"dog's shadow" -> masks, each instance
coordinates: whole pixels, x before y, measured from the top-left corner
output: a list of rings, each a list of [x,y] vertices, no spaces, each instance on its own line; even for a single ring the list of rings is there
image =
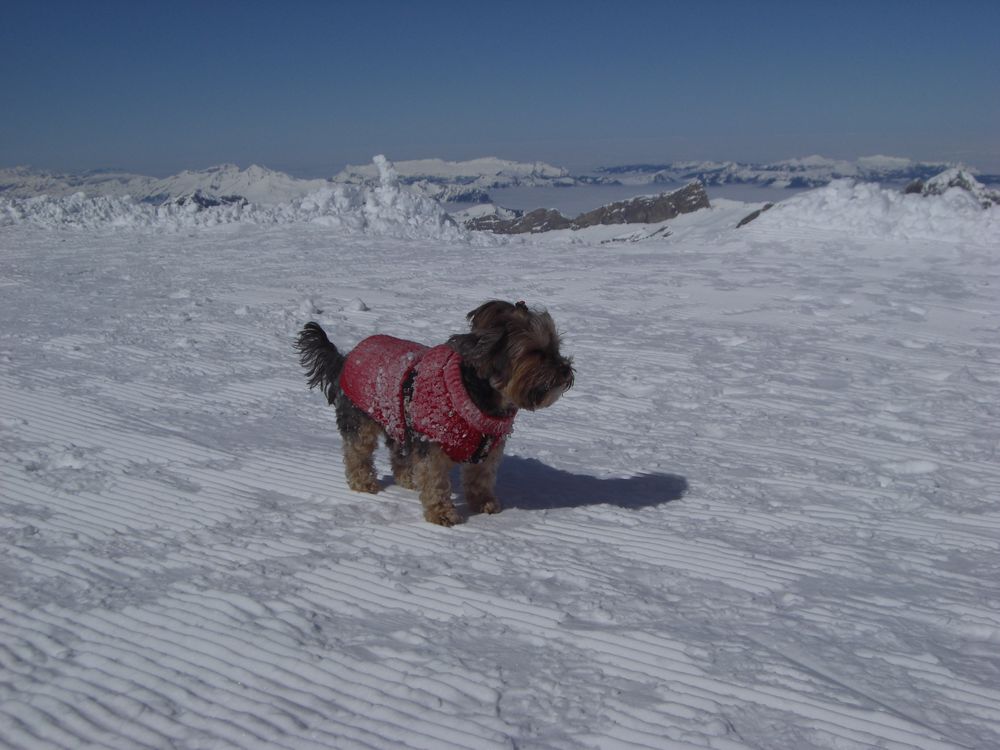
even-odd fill
[[[624,478],[602,478],[565,471],[551,467],[535,459],[507,456],[501,465],[497,475],[496,491],[505,508],[516,508],[524,510],[542,510],[603,505],[632,509],[652,507],[680,499],[688,489],[688,482],[683,476],[659,473],[647,474]]]

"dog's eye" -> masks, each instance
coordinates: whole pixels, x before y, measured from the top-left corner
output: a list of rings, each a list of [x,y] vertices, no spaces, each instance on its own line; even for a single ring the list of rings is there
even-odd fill
[[[534,404],[542,402],[549,391],[549,388],[545,387],[536,387],[530,391],[529,396],[530,401]]]

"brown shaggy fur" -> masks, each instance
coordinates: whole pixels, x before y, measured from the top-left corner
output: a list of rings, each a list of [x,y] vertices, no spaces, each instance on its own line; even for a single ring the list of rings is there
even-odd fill
[[[550,406],[575,383],[572,361],[560,354],[560,339],[549,313],[529,308],[526,304],[492,300],[469,312],[470,332],[453,335],[446,343],[461,355],[463,383],[474,403],[485,413],[498,417],[509,416],[516,409],[534,410]],[[451,500],[450,471],[454,464],[440,446],[409,432],[402,444],[385,436],[383,428],[349,400],[339,388],[339,376],[345,360],[317,323],[306,324],[296,343],[311,388],[319,386],[336,410],[338,426],[343,439],[345,471],[349,485],[354,491],[376,493],[380,490],[372,459],[380,436],[386,437],[394,477],[398,486],[418,490],[426,521],[451,527],[461,519]],[[499,443],[478,463],[463,464],[461,474],[465,497],[471,512],[497,513],[502,507],[493,490],[504,446]]]

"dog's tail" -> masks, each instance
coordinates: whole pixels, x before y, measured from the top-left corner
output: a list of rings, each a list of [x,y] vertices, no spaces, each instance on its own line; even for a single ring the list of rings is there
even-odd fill
[[[318,386],[331,405],[339,391],[339,377],[344,364],[345,358],[329,340],[324,330],[314,321],[305,325],[299,335],[295,346],[300,354],[300,362],[307,372],[308,385],[311,389]]]

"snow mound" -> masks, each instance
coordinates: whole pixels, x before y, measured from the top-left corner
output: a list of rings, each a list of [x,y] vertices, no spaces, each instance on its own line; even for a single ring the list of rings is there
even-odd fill
[[[139,202],[131,197],[87,196],[81,192],[61,197],[45,195],[29,198],[0,198],[0,226],[27,224],[49,228],[151,228],[166,231],[176,231],[191,228],[243,223],[262,225],[300,223],[313,223],[347,231],[394,237],[460,240],[469,238],[469,233],[455,222],[436,200],[401,187],[393,165],[380,154],[373,159],[380,178],[375,186],[339,185],[322,188],[307,195],[275,206],[236,203],[205,207],[193,201],[182,204],[170,203],[157,206]]]
[[[943,195],[953,188],[969,193],[985,208],[1000,204],[1000,191],[991,190],[977,180],[973,174],[967,170],[960,167],[956,167],[945,171],[928,180],[923,186],[921,193],[926,196]]]
[[[984,210],[975,196],[961,188],[949,188],[939,195],[923,196],[883,188],[874,183],[837,180],[827,186],[799,194],[776,205],[754,223],[761,228],[780,231],[791,229],[840,229],[858,236],[873,238],[919,239],[948,240],[981,244],[994,244],[1000,241],[1000,211],[993,209]]]

